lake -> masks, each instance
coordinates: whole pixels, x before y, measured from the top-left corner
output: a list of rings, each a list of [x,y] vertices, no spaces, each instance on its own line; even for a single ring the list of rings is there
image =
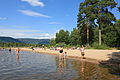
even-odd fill
[[[64,58],[58,55],[52,55],[36,53],[34,52],[22,51],[21,50],[19,54],[16,54],[16,51],[12,50],[10,53],[8,50],[0,50],[0,80],[120,80],[120,77],[119,77],[115,75],[110,74],[107,68],[100,67],[98,64],[95,64],[78,60],[66,58]]]

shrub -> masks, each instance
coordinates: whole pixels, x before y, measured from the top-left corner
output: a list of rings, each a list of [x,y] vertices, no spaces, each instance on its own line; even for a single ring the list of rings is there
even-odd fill
[[[54,46],[59,47],[66,47],[66,45],[63,41],[63,43],[58,43]]]
[[[110,47],[108,47],[108,46],[104,44],[100,45],[98,43],[94,42],[91,46],[92,48],[97,49],[110,49]]]

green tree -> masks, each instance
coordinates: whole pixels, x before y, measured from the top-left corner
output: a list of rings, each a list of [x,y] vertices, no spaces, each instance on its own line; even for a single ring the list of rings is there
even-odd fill
[[[113,47],[115,47],[117,44],[116,40],[117,42],[117,34],[115,26],[110,26],[105,28],[104,28],[103,32],[105,32],[103,34],[105,35],[102,35],[103,39],[104,39],[103,42],[104,43],[108,46]]]
[[[101,45],[101,36],[102,30],[101,32],[102,28],[103,28],[111,26],[112,22],[115,22],[116,20],[115,16],[114,15],[111,11],[112,9],[116,7],[117,3],[113,0],[99,0],[97,7],[96,5],[97,8],[95,9],[99,12],[96,13],[96,17],[97,23],[99,26],[99,45]],[[110,9],[109,10],[109,8],[110,8]]]
[[[119,47],[120,45],[120,20],[117,20],[115,24],[108,27],[105,27],[102,31],[103,35],[102,36],[103,40],[102,40],[104,44],[108,45],[106,46],[115,47]]]
[[[90,42],[88,41],[89,39],[89,34],[88,34],[90,31],[89,32],[90,26],[91,25],[95,27],[97,23],[98,24],[99,30],[99,45],[101,45],[101,32],[102,28],[110,26],[112,23],[113,21],[114,23],[116,19],[115,18],[111,11],[111,9],[115,8],[117,4],[114,0],[86,0],[82,3],[80,3],[80,5],[78,17],[78,27],[83,26],[81,27],[86,27],[83,25],[86,25],[87,31],[87,42]]]
[[[75,28],[74,27],[72,32],[71,30],[70,39],[70,44],[75,45],[80,45],[80,41],[79,30]]]
[[[70,42],[69,38],[70,40],[70,34],[68,30],[66,30],[65,33],[64,38],[65,36],[65,44],[67,44],[67,46]]]
[[[120,13],[120,6],[118,7],[117,7]]]
[[[117,45],[115,46],[120,47],[120,19],[116,21],[118,22],[115,23],[116,32],[117,36],[117,40],[116,43]]]
[[[78,22],[77,26],[80,31],[81,39],[84,40],[83,44],[85,44],[89,45],[89,44],[91,40],[90,40],[92,35],[91,34],[92,27],[95,27],[96,26],[94,21],[96,17],[95,16],[97,15],[94,14],[95,12],[93,9],[95,5],[98,1],[99,0],[86,0],[82,3],[80,3],[80,6],[78,15],[77,24]]]
[[[63,43],[64,41],[65,44],[69,44],[69,31],[60,30],[57,34],[56,32],[56,40],[55,38],[56,43]]]
[[[50,45],[53,46],[56,44],[55,39],[53,37],[50,41]]]

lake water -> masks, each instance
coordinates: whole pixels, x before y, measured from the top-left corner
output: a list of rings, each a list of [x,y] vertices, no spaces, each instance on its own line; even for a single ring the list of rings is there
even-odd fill
[[[114,75],[110,74],[107,68],[103,68],[96,64],[85,62],[79,60],[69,59],[64,59],[59,56],[43,54],[40,54],[32,52],[22,51],[17,55],[15,51],[11,51],[11,53],[7,50],[1,50],[0,53],[0,80],[120,80],[120,78]]]

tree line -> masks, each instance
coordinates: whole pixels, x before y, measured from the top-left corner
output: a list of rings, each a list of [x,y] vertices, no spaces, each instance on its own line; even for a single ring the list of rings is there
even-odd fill
[[[0,42],[0,47],[42,47],[44,45],[42,44],[29,44],[23,43],[11,42]],[[46,45],[45,44],[45,46],[46,46]]]
[[[120,11],[120,8],[117,3],[113,0],[85,0],[84,2],[80,3],[77,21],[77,27],[75,28],[70,32],[66,30],[66,31],[62,29],[57,34],[56,32],[56,37],[55,39],[51,39],[50,44],[53,45],[59,44],[70,45],[74,46],[79,45],[93,46],[96,45],[101,46],[103,45],[111,47],[120,47],[120,19],[117,20],[112,11],[114,9]]]

